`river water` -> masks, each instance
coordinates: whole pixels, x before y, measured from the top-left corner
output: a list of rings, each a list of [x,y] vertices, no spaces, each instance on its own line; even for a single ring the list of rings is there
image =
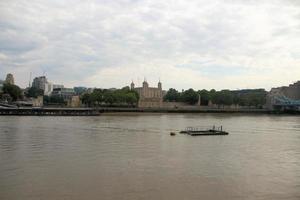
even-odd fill
[[[280,199],[300,200],[300,116],[294,116],[219,114],[134,114],[118,113],[104,115],[96,117],[34,117],[0,116],[0,200],[19,199],[26,200],[47,199],[126,199],[130,200],[139,199],[214,199],[269,199]],[[195,137],[178,134],[172,137],[169,131],[177,131],[188,126],[214,125],[222,125],[230,134],[226,136],[201,136]]]

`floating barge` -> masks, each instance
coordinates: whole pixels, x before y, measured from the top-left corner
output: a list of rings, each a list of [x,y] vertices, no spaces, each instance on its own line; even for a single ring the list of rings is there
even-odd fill
[[[223,131],[223,127],[221,125],[220,127],[212,126],[211,128],[195,127],[188,127],[184,130],[180,131],[181,134],[187,134],[193,136],[201,136],[218,135],[228,135],[229,133],[225,131]]]

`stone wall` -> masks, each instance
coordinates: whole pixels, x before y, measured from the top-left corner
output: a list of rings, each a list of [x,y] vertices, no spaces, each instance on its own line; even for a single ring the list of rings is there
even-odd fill
[[[37,98],[33,98],[32,101],[32,106],[35,107],[42,107],[43,105],[43,96],[38,96]]]
[[[80,96],[73,96],[68,100],[67,105],[69,107],[77,108],[75,107],[81,107],[81,103]]]

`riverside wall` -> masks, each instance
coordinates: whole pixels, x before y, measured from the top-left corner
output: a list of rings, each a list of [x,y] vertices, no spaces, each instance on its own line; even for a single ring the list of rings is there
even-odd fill
[[[251,113],[264,114],[281,113],[277,112],[270,111],[266,109],[233,109],[225,108],[227,109],[217,108],[205,108],[200,109],[190,108],[129,108],[107,107],[103,107],[99,108],[0,108],[0,115],[17,115],[44,116],[97,116],[103,113],[116,112],[126,112],[149,113]]]

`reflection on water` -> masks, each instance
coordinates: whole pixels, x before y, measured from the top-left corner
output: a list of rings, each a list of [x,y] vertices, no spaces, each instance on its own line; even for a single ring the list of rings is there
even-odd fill
[[[257,115],[201,114],[109,114],[98,117],[26,117],[0,116],[0,199],[143,199],[300,199],[300,116],[279,116]],[[169,136],[170,131],[178,131],[188,126],[213,125],[223,125],[230,135],[226,136],[200,137],[194,137],[178,134],[174,137]]]

